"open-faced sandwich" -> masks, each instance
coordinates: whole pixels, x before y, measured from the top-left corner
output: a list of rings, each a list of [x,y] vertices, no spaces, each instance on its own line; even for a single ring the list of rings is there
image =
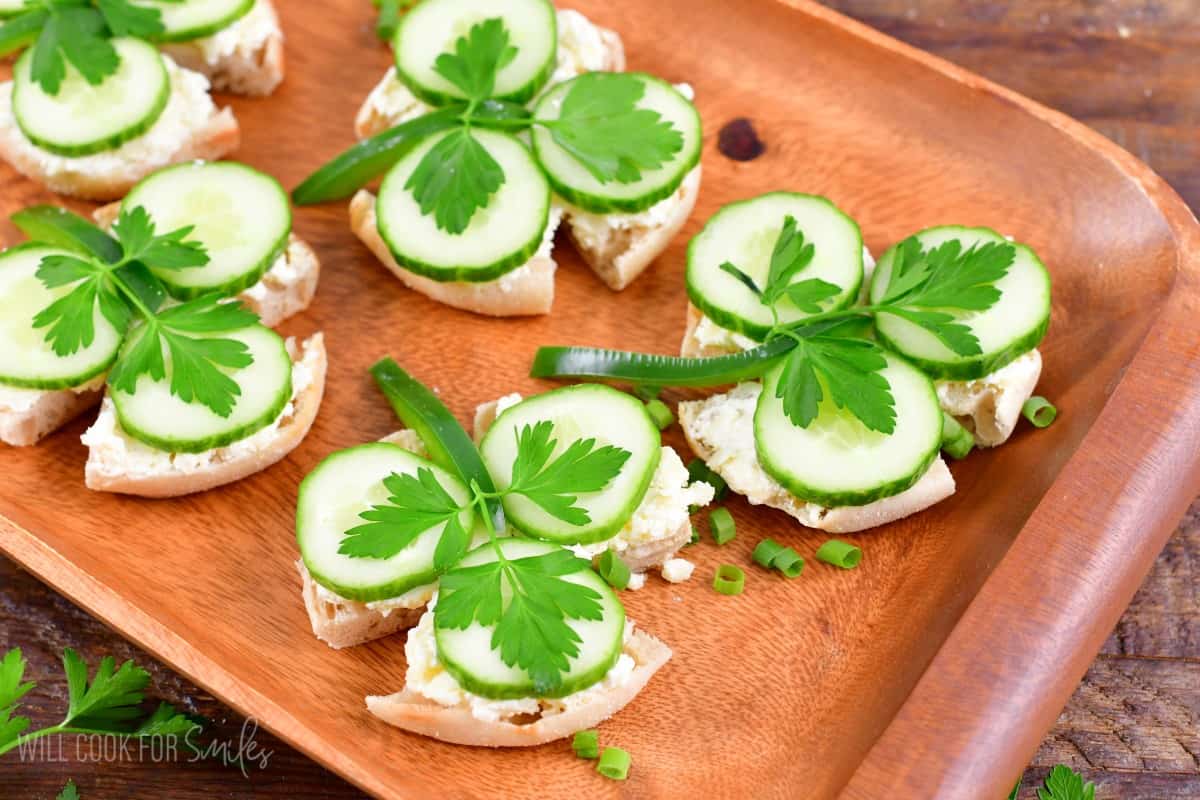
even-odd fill
[[[82,437],[89,450],[86,475],[88,488],[158,497],[196,492],[239,479],[279,461],[304,438],[321,402],[326,356],[320,333],[301,343],[285,340],[267,326],[304,309],[312,298],[320,268],[314,252],[291,233],[291,214],[285,193],[273,178],[237,163],[182,164],[156,173],[138,185],[121,204],[97,212],[107,231],[61,209],[40,206],[18,213],[13,221],[34,240],[0,254],[0,407],[0,439],[12,445],[30,445],[96,403],[107,388],[97,420]]]
[[[1048,329],[1051,287],[1047,271],[1031,249],[984,228],[942,227],[921,231],[887,250],[870,276],[864,276],[864,250],[858,225],[824,197],[775,192],[721,209],[690,243],[688,261],[689,319],[681,358],[573,348],[547,348],[538,354],[534,375],[610,379],[645,386],[736,386],[725,392],[679,405],[679,419],[690,445],[712,471],[751,502],[781,509],[807,526],[838,532],[860,531],[913,514],[951,495],[956,485],[938,450],[960,459],[975,445],[996,446],[1009,437],[1041,374],[1038,346]]]
[[[293,194],[298,203],[322,202],[356,193],[351,204],[351,226],[373,253],[405,284],[441,302],[482,314],[505,316],[548,313],[552,305],[556,264],[552,256],[556,229],[564,220],[578,251],[608,287],[623,290],[663,251],[691,213],[700,184],[701,125],[686,84],[676,87],[644,73],[623,73],[624,57],[619,38],[575,12],[556,12],[547,0],[523,0],[494,7],[466,0],[425,0],[404,14],[393,39],[396,63],[362,106],[356,129],[367,138],[310,177]],[[359,188],[381,173],[386,173],[377,195]]]
[[[690,539],[689,506],[708,503],[714,490],[705,484],[692,484],[674,452],[662,446],[659,431],[640,400],[604,386],[574,386],[525,399],[513,397],[481,407],[477,414],[478,446],[428,389],[387,359],[371,370],[409,429],[377,442],[331,454],[302,483],[296,512],[302,592],[314,633],[336,648],[408,629],[406,679],[399,693],[366,698],[369,710],[398,727],[453,742],[489,746],[533,745],[568,735],[600,722],[628,703],[669,656],[669,648],[628,621],[614,590],[628,587],[632,571],[662,564]]]

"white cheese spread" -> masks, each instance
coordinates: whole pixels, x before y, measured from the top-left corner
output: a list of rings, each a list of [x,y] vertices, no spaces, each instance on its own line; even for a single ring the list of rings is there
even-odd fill
[[[269,40],[280,33],[278,21],[269,4],[261,0],[257,0],[248,12],[225,28],[210,36],[191,41],[201,54],[206,64],[214,67],[224,60],[234,57],[252,61],[256,59],[257,55]]]
[[[941,407],[976,435],[976,442],[982,446],[996,446],[1006,441],[1012,433],[1020,416],[1023,404],[1032,394],[1040,377],[1042,361],[1039,351],[1035,349],[1019,357],[1004,367],[981,378],[969,381],[939,381],[935,384]]]

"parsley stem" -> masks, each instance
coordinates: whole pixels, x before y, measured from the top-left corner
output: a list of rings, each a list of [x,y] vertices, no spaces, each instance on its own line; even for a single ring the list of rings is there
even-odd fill
[[[505,565],[509,564],[500,546],[494,522],[491,516],[488,502],[489,496],[499,496],[499,493],[488,493],[481,490],[477,481],[472,478],[470,485],[472,496],[471,507],[477,506],[482,517],[489,536],[489,542],[496,553],[498,561]]]

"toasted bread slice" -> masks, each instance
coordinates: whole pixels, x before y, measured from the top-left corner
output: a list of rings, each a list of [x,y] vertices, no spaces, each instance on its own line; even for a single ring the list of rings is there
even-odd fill
[[[710,403],[726,402],[727,395],[717,395],[706,399],[679,403],[678,418],[688,443],[697,456],[726,481],[731,490],[746,497],[751,504],[761,504],[784,511],[806,526],[831,532],[848,533],[879,526],[908,516],[923,510],[952,495],[956,489],[953,477],[941,457],[937,458],[918,482],[902,493],[861,506],[825,507],[798,499],[767,474],[755,459],[736,464],[728,449],[709,439],[700,419],[701,414]],[[752,415],[740,416],[737,423],[726,427],[733,429],[738,425],[744,426],[744,430],[737,431],[740,440],[753,442]]]
[[[407,286],[441,303],[483,315],[502,317],[547,314],[553,304],[556,264],[552,258],[540,252],[524,265],[496,280],[479,283],[455,282],[438,282],[411,272],[398,264],[377,230],[374,195],[361,189],[352,199],[350,207],[351,227],[355,234],[389,270]]]
[[[287,343],[296,369],[304,369],[307,380],[294,380],[294,392],[291,403],[267,434],[261,432],[247,439],[203,453],[179,455],[153,450],[127,437],[119,428],[111,399],[105,397],[98,420],[81,438],[90,449],[85,471],[86,484],[89,489],[158,498],[179,496],[203,491],[239,480],[269,467],[289,454],[303,439],[312,425],[323,398],[327,360],[322,333],[316,333],[300,346],[291,338]]]
[[[975,442],[981,447],[995,447],[1007,441],[1020,418],[1023,405],[1033,393],[1040,378],[1042,363],[1041,352],[1035,349],[1016,359],[1004,367],[984,377],[969,381],[937,381],[936,386],[939,401],[944,411],[952,415],[974,435]]]
[[[270,0],[258,0],[247,14],[223,30],[211,36],[191,41],[164,44],[161,49],[179,64],[208,77],[214,89],[249,96],[265,96],[271,94],[283,80],[285,71],[284,40],[277,13]]]
[[[635,661],[633,672],[624,684],[597,695],[584,704],[556,713],[548,709],[526,722],[524,717],[487,721],[476,718],[467,707],[440,705],[407,688],[397,693],[384,696],[368,696],[365,701],[369,711],[390,724],[405,730],[452,743],[485,747],[518,747],[538,745],[566,737],[599,724],[630,703],[654,675],[671,658],[671,650],[662,641],[637,628],[625,644],[624,651]]]
[[[17,124],[12,109],[12,81],[0,84],[0,155],[18,171],[60,194],[101,201],[111,200],[122,196],[145,176],[167,165],[197,159],[218,159],[236,149],[240,142],[239,126],[230,109],[218,110],[208,93],[208,81],[204,76],[178,66],[168,56],[165,60],[172,85],[171,97],[160,117],[147,132],[113,150],[76,158],[55,155],[38,147],[27,139]]]

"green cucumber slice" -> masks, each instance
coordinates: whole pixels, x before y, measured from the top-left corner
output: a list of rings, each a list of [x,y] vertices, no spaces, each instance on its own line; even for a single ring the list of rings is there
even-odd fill
[[[683,134],[683,146],[673,159],[657,169],[644,171],[640,180],[628,183],[613,181],[602,183],[568,151],[555,141],[549,129],[537,125],[532,132],[533,149],[538,161],[545,169],[556,193],[579,208],[595,213],[625,212],[632,213],[643,211],[675,193],[689,172],[699,163],[702,143],[702,129],[699,115],[693,104],[668,83],[650,75],[630,73],[644,82],[645,92],[637,107],[656,111]],[[579,81],[589,79],[586,74],[556,86],[538,101],[533,116],[540,121],[558,119],[565,96]]]
[[[554,517],[524,495],[508,494],[502,501],[508,521],[529,535],[559,543],[580,544],[602,541],[615,535],[631,517],[645,495],[661,455],[661,435],[642,403],[632,396],[602,385],[577,385],[562,388],[526,399],[501,413],[479,445],[483,459],[499,490],[505,491],[512,483],[512,468],[517,456],[517,436],[523,427],[547,420],[554,423],[552,438],[558,443],[551,461],[578,439],[595,439],[597,448],[610,445],[624,449],[631,454],[618,475],[602,491],[579,495],[576,504],[586,510],[592,521],[579,527]]]
[[[195,227],[189,238],[205,244],[210,261],[202,267],[174,270],[152,270],[174,297],[186,301],[214,291],[230,296],[256,283],[272,266],[286,246],[293,221],[286,192],[276,179],[245,165],[232,162],[193,162],[174,166],[158,171],[135,186],[122,202],[122,209],[127,211],[140,206],[149,213],[160,235],[189,225]]]
[[[555,66],[557,51],[557,19],[554,7],[548,0],[507,0],[503,4],[491,0],[425,0],[405,13],[397,29],[393,43],[398,77],[420,100],[436,106],[467,98],[464,93],[435,70],[435,64],[441,53],[454,53],[457,40],[468,35],[472,26],[487,19],[500,18],[508,33],[510,46],[516,47],[516,56],[497,73],[492,98],[525,103],[549,80]]]
[[[124,332],[115,328],[101,312],[97,302],[93,315],[94,338],[91,344],[68,356],[57,356],[46,339],[47,328],[34,329],[32,320],[43,309],[73,289],[70,285],[48,290],[35,275],[41,260],[49,255],[74,255],[71,251],[28,242],[0,253],[0,384],[44,390],[66,389],[84,384],[107,371],[116,358]]]
[[[354,558],[337,552],[347,531],[363,523],[359,515],[374,505],[385,503],[388,493],[381,481],[390,474],[415,475],[421,467],[431,470],[438,481],[454,499],[465,506],[471,498],[467,486],[448,471],[393,444],[373,443],[349,448],[329,455],[300,483],[296,527],[299,550],[306,567],[317,582],[343,597],[362,602],[389,599],[436,580],[439,573],[434,564],[434,553],[446,523],[439,524],[422,533],[400,552],[388,559]],[[459,518],[466,531],[472,530],[473,512],[467,507]]]
[[[423,214],[411,190],[404,187],[423,157],[443,136],[434,136],[402,158],[388,173],[381,184],[376,210],[378,231],[398,262],[410,271],[441,282],[484,282],[493,280],[525,264],[541,246],[548,222],[551,196],[549,184],[525,145],[514,136],[496,131],[473,129],[471,133],[501,166],[506,179],[485,208],[478,210],[463,233],[455,235],[438,228],[433,215]]]
[[[1048,330],[1051,307],[1051,283],[1049,273],[1036,254],[1027,246],[1010,241],[991,229],[946,226],[927,229],[915,234],[923,249],[928,250],[952,239],[958,239],[964,249],[991,242],[1013,244],[1017,253],[1007,274],[995,284],[1002,294],[999,300],[988,310],[955,315],[978,337],[982,353],[972,356],[959,356],[926,330],[907,320],[884,313],[878,314],[876,327],[879,339],[907,358],[935,379],[972,380],[992,373],[1038,345]],[[886,293],[896,248],[892,247],[881,257],[870,284],[870,302],[876,302]]]
[[[49,95],[30,77],[34,47],[22,54],[14,69],[13,110],[18,126],[31,142],[45,150],[64,156],[77,157],[114,149],[149,130],[163,113],[171,93],[171,82],[162,56],[151,44],[135,38],[118,38],[111,41],[121,59],[117,71],[93,87],[69,62],[58,95]]]
[[[494,628],[475,622],[463,630],[438,628],[435,614],[435,635],[439,659],[447,670],[466,691],[494,699],[517,699],[537,696],[533,682],[524,670],[506,665],[491,644]],[[601,597],[602,618],[598,620],[568,620],[566,624],[579,636],[579,655],[572,659],[560,686],[551,696],[565,696],[585,688],[601,680],[617,661],[623,648],[625,612],[614,591],[590,568],[583,568],[579,572],[560,577],[593,588]],[[559,549],[556,545],[520,539],[503,539],[498,542],[506,558],[511,560],[542,555]],[[497,559],[492,544],[485,544],[466,555],[459,564],[464,567],[493,562]]]
[[[129,0],[134,5],[159,10],[165,30],[154,38],[159,41],[168,42],[185,41],[209,36],[226,28],[250,12],[258,0],[173,0],[167,3],[160,0]]]
[[[225,446],[250,436],[270,424],[282,413],[292,395],[292,362],[282,338],[272,330],[260,325],[253,325],[239,330],[210,334],[215,338],[235,339],[246,344],[254,362],[245,368],[225,371],[239,385],[241,392],[230,415],[224,418],[200,403],[187,403],[171,393],[169,378],[155,381],[147,373],[139,377],[134,394],[114,390],[110,391],[121,428],[129,435],[156,448],[175,453],[198,453]],[[128,338],[127,347],[133,347],[140,338],[137,330]]]
[[[932,382],[927,376],[900,357],[889,353],[883,375],[892,387],[897,417],[895,430],[890,436],[869,430],[854,417],[835,408],[827,399],[819,416],[806,428],[796,427],[784,413],[782,402],[775,394],[782,366],[765,375],[754,418],[756,450],[762,467],[797,498],[829,507],[864,505],[907,490],[924,475],[941,447],[942,414]]]
[[[689,300],[716,324],[762,342],[773,325],[771,310],[740,281],[720,268],[723,262],[731,262],[763,287],[768,275],[772,253],[787,215],[797,219],[797,229],[814,248],[812,261],[792,279],[793,284],[816,278],[840,287],[840,293],[821,304],[822,311],[841,310],[856,301],[863,281],[863,243],[858,224],[825,197],[789,192],[776,192],[723,206],[689,243],[686,282]],[[810,316],[785,298],[775,303],[780,323],[792,323]]]

